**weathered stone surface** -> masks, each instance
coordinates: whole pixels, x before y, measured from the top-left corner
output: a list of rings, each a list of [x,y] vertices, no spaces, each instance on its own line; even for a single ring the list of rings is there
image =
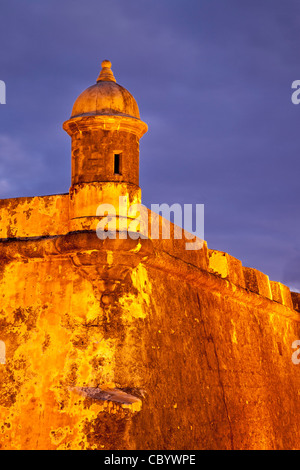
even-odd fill
[[[0,200],[0,238],[7,238],[28,237],[64,234],[68,232],[69,220],[69,195],[67,194],[49,196],[8,199]]]
[[[72,117],[88,115],[98,115],[109,114],[113,115],[124,114],[138,119],[140,118],[138,106],[133,96],[123,87],[117,84],[111,68],[111,63],[108,61],[102,61],[102,69],[96,83],[81,93],[74,103],[72,111]]]
[[[112,449],[118,441],[118,448],[180,449],[209,448],[276,448],[297,447],[298,429],[292,414],[298,413],[297,388],[300,379],[298,370],[291,360],[291,343],[299,334],[299,320],[282,316],[285,307],[270,301],[260,306],[250,300],[254,294],[239,298],[229,295],[230,284],[208,273],[204,283],[202,271],[196,268],[199,284],[181,270],[188,264],[178,259],[170,261],[167,269],[174,271],[166,274],[166,263],[160,268],[150,266],[152,258],[132,270],[118,295],[116,305],[102,307],[95,297],[91,283],[78,274],[70,261],[52,257],[48,260],[9,263],[3,274],[2,293],[1,334],[7,350],[6,364],[0,367],[0,407],[2,420],[10,425],[1,438],[2,448],[85,448]],[[86,398],[70,392],[69,387],[105,387],[127,389],[137,388],[145,390],[141,411],[134,415],[130,409],[122,411],[122,404],[86,402]],[[14,279],[19,279],[17,291],[8,289]]]
[[[114,389],[102,390],[97,387],[77,387],[70,389],[86,397],[91,400],[96,401],[100,400],[103,401],[114,402],[119,403],[126,407],[131,407],[131,409],[140,411],[141,407],[141,399],[133,395],[118,389]]]
[[[244,267],[243,269],[246,287],[248,289],[253,292],[268,298],[272,300],[272,294],[271,290],[270,283],[268,276],[255,269],[251,268]]]
[[[294,308],[291,294],[290,289],[286,286],[278,282],[270,281],[270,283],[272,294],[272,298],[273,300],[282,304],[292,309]]]
[[[215,449],[300,449],[300,435],[297,419],[300,415],[300,367],[292,362],[293,342],[300,338],[300,296],[256,270],[242,267],[241,262],[225,253],[207,249],[205,241],[196,240],[198,250],[188,250],[186,237],[178,238],[179,227],[146,209],[147,223],[142,232],[145,238],[131,238],[125,234],[137,235],[138,230],[131,230],[130,217],[116,213],[118,235],[116,239],[99,239],[96,235],[96,207],[98,202],[115,203],[119,196],[128,196],[129,203],[140,202],[137,141],[146,128],[140,119],[123,115],[122,110],[134,109],[132,101],[124,103],[119,95],[115,115],[109,95],[102,96],[104,103],[109,103],[109,110],[94,101],[94,90],[81,98],[78,106],[86,116],[73,117],[64,125],[74,140],[73,163],[73,184],[68,195],[0,200],[0,449],[97,450],[140,449],[172,450]],[[112,150],[119,151],[117,132],[129,157],[123,176],[110,178]],[[106,60],[98,80],[114,82]],[[157,238],[150,230],[153,221],[159,222]],[[169,228],[171,236],[163,237],[163,232]],[[99,96],[112,87],[104,86]],[[98,165],[102,158],[105,166]]]
[[[292,300],[294,309],[299,312],[300,312],[300,293],[291,292]]]
[[[234,284],[242,287],[246,287],[245,280],[241,261],[231,256],[226,253],[213,250],[209,250],[209,267],[210,271],[228,280]]]
[[[94,129],[89,128],[88,123],[84,122],[88,128],[81,132],[80,129],[72,135],[72,184],[91,182],[103,182],[108,181],[123,182],[127,182],[138,186],[139,180],[139,140],[135,134],[117,130],[110,131],[99,128]],[[114,153],[120,154],[124,164],[122,164],[121,174],[114,174]],[[128,159],[131,164],[126,164]]]

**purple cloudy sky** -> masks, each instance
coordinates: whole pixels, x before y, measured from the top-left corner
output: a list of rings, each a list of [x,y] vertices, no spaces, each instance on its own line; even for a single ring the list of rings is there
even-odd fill
[[[243,261],[243,265],[257,268],[276,280],[300,290],[300,215],[299,210],[300,188],[300,107],[291,103],[291,83],[300,78],[300,0],[11,0],[1,4],[1,44],[0,77],[7,84],[7,104],[0,107],[0,198],[50,194],[67,192],[70,185],[70,138],[62,129],[62,122],[69,117],[74,100],[82,90],[95,82],[103,59],[110,59],[118,82],[132,92],[138,102],[142,119],[148,123],[150,129],[141,142],[141,182],[144,203],[205,203],[205,236],[209,247],[227,252]]]

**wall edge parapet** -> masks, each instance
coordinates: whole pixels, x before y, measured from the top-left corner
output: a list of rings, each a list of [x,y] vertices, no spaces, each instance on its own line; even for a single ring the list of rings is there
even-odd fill
[[[299,321],[300,317],[296,312],[300,312],[300,293],[291,292],[289,288],[278,282],[270,281],[268,276],[252,268],[243,267],[241,262],[224,252],[219,252],[215,250],[208,250],[204,244],[203,258],[208,258],[207,264],[198,257],[196,260],[200,265],[194,264],[180,256],[180,253],[173,254],[171,249],[167,251],[160,249],[149,239],[136,239],[116,240],[110,239],[100,240],[96,235],[95,231],[87,230],[58,235],[49,235],[34,237],[27,237],[0,239],[0,264],[4,265],[13,261],[22,261],[27,258],[35,260],[57,256],[68,256],[73,253],[84,251],[109,251],[120,250],[129,254],[128,263],[130,263],[130,254],[135,255],[138,244],[141,251],[139,255],[140,261],[156,269],[164,271],[201,287],[207,286],[214,291],[222,292],[226,295],[232,295],[242,301],[247,302],[247,298],[259,307],[273,305],[276,312]]]

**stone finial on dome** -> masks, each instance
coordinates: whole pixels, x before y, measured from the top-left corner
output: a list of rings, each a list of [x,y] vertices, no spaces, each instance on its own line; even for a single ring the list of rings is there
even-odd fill
[[[102,64],[102,68],[101,71],[97,80],[97,82],[102,81],[111,81],[116,82],[116,80],[111,69],[111,62],[108,60],[103,60],[101,66]]]

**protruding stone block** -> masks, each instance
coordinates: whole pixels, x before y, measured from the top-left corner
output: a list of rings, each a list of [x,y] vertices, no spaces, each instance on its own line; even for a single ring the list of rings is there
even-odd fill
[[[246,288],[253,292],[254,292],[267,298],[272,299],[272,294],[270,284],[269,277],[263,273],[255,269],[251,268],[243,267],[244,276],[246,285]]]
[[[101,401],[108,401],[117,403],[124,407],[131,408],[132,411],[140,411],[142,407],[142,400],[138,397],[128,393],[124,392],[123,390],[117,389],[102,390],[96,387],[74,387],[72,390],[94,402]]]
[[[290,289],[286,286],[278,282],[270,281],[271,290],[272,292],[272,296],[273,300],[292,309],[293,309],[293,304]]]
[[[213,250],[209,250],[209,270],[214,273],[217,274],[223,278],[227,279],[234,284],[245,288],[245,282],[243,273],[243,269],[241,261],[235,258],[224,252]]]
[[[291,291],[291,295],[293,304],[294,311],[295,310],[299,312],[300,312],[300,293],[292,292]]]

